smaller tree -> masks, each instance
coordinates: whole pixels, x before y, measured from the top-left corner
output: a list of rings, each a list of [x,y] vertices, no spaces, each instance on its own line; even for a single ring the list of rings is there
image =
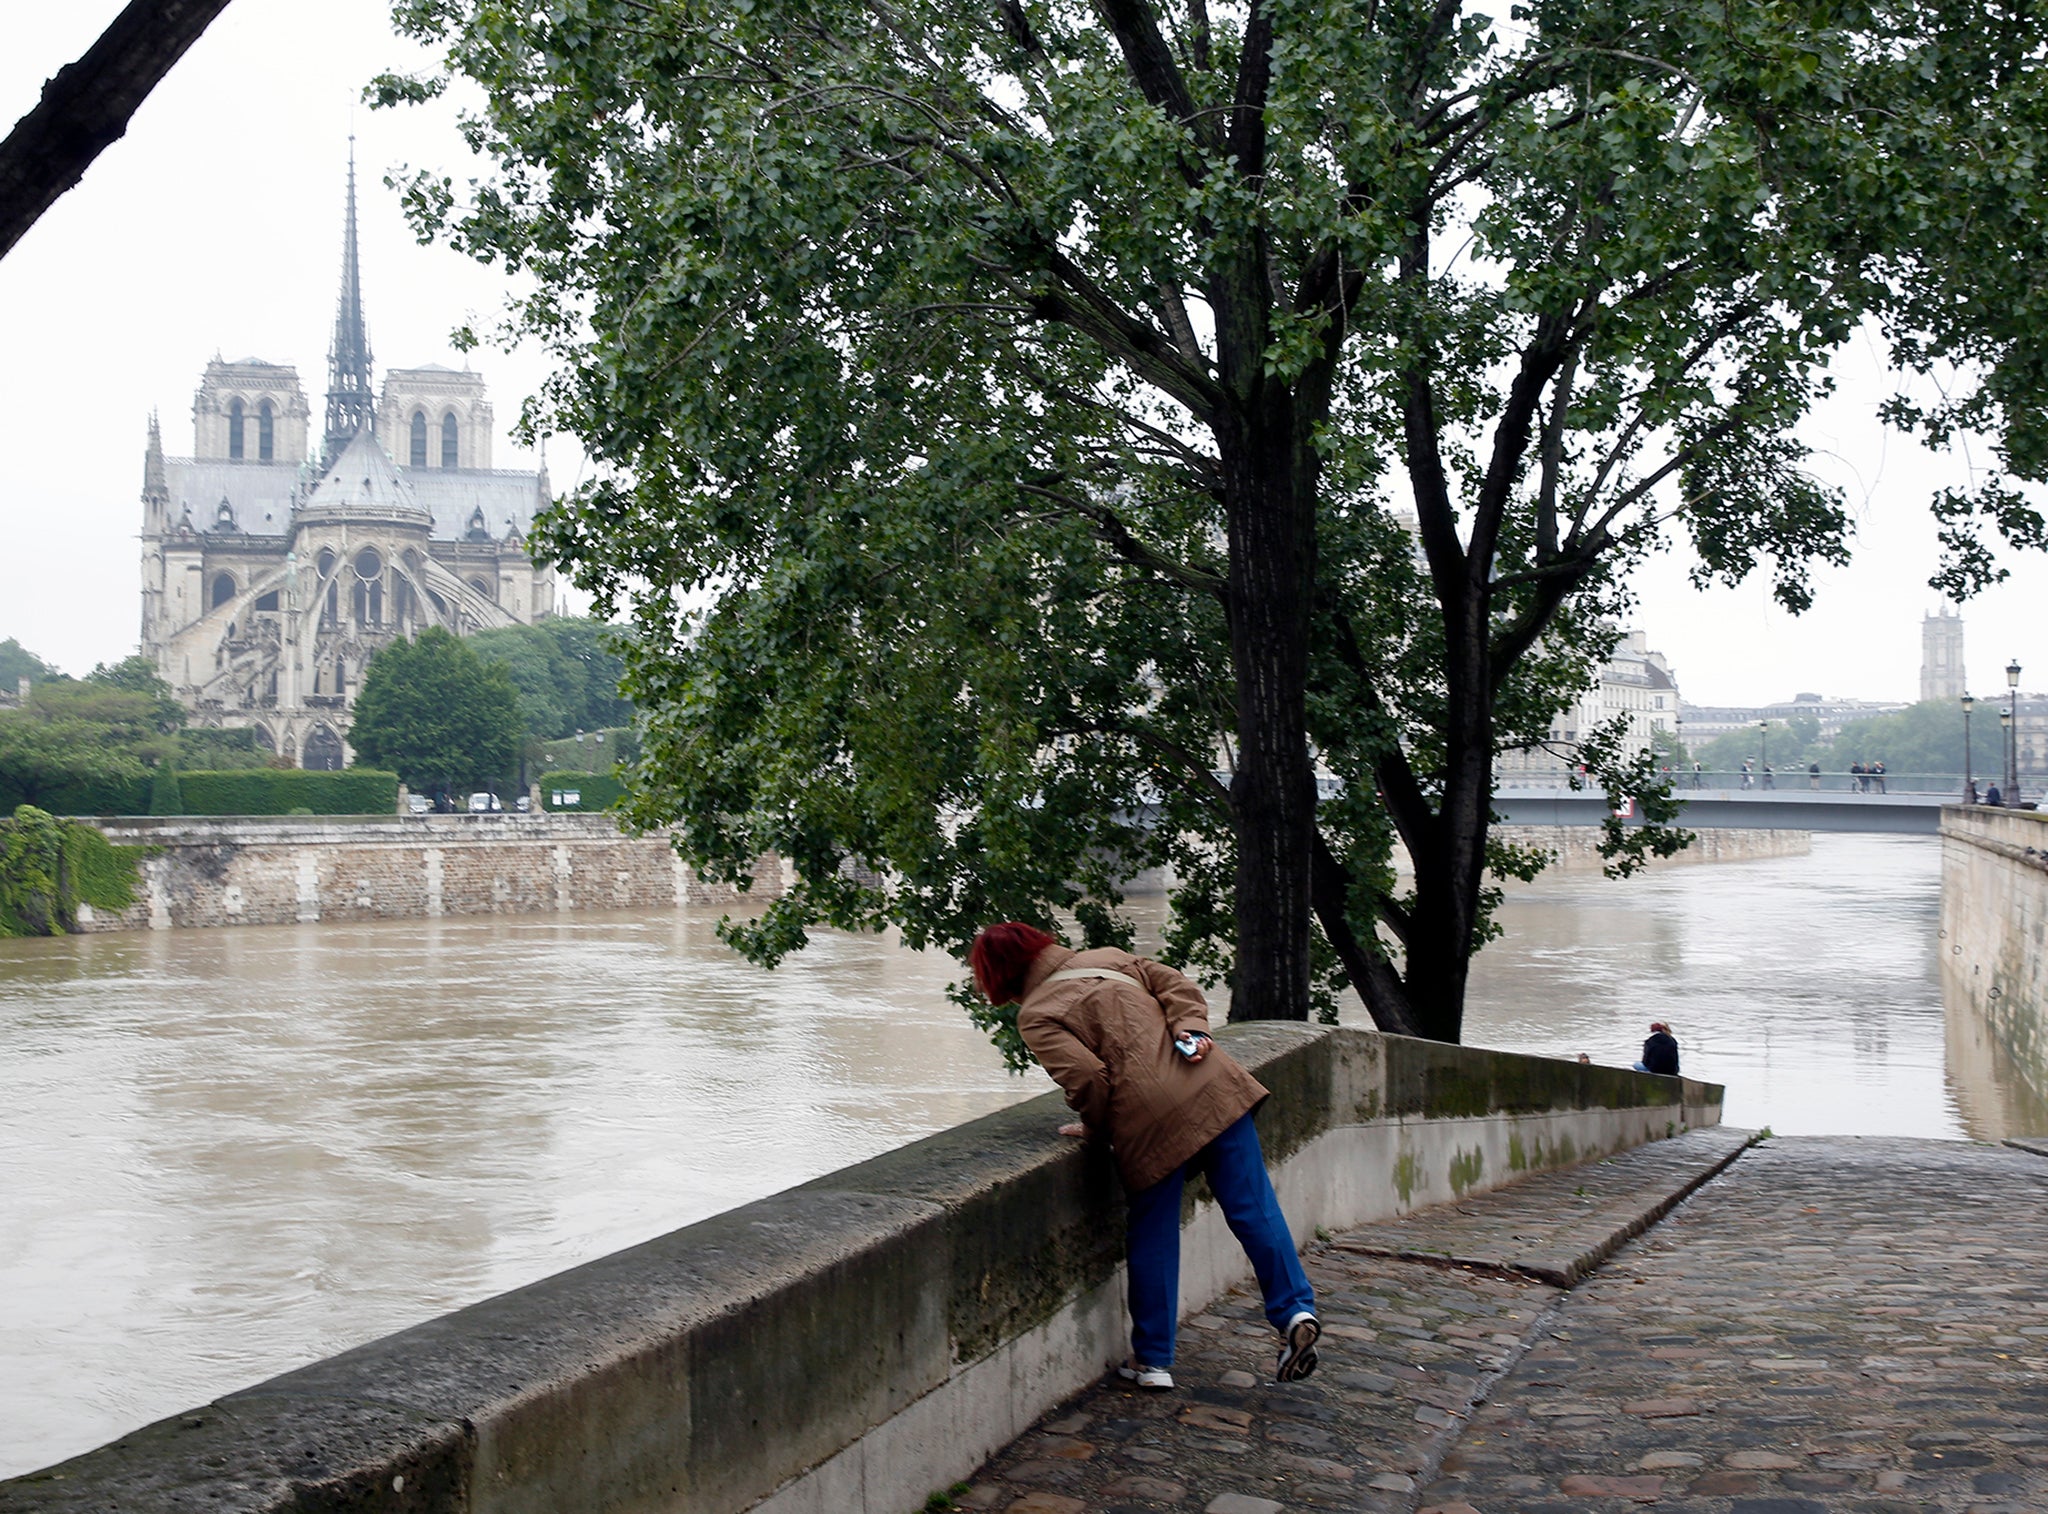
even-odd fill
[[[61,676],[56,668],[22,646],[16,638],[0,639],[0,694],[11,694],[18,688],[20,680],[26,676],[33,684]]]
[[[363,763],[397,772],[403,782],[418,791],[459,789],[506,778],[516,763],[520,725],[518,693],[504,668],[488,663],[445,629],[433,626],[414,640],[395,640],[369,662],[355,706],[350,740]]]

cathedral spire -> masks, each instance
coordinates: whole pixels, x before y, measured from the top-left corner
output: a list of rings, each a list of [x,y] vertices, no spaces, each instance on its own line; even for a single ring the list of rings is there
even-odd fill
[[[330,355],[324,454],[329,463],[339,455],[353,437],[372,425],[371,352],[362,305],[356,210],[354,136],[350,140],[341,288]]]
[[[158,414],[152,409],[149,421],[145,465],[144,500],[153,502],[168,501],[167,477]]]

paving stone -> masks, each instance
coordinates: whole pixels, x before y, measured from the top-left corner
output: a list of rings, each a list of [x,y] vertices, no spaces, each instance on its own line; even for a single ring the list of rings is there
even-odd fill
[[[1133,1474],[1118,1478],[1104,1485],[1100,1492],[1109,1497],[1132,1497],[1166,1503],[1178,1503],[1184,1498],[1187,1490],[1184,1484],[1150,1476]]]
[[[1087,1514],[1087,1507],[1080,1499],[1036,1491],[1025,1495],[1009,1505],[1004,1514]]]
[[[1225,1493],[1216,1497],[1205,1506],[1204,1514],[1285,1514],[1285,1505],[1274,1500],[1235,1493]]]
[[[1619,1497],[1645,1502],[1657,1501],[1666,1482],[1664,1478],[1652,1475],[1632,1476],[1578,1475],[1564,1477],[1559,1485],[1559,1491],[1568,1495],[1583,1497]]]

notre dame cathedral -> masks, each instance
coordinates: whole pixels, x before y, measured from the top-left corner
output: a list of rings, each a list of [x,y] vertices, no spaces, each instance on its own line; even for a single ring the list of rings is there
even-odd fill
[[[371,352],[362,308],[353,162],[350,158],[341,280],[319,457],[311,454],[309,406],[295,368],[254,359],[209,362],[194,400],[193,457],[165,457],[156,418],[149,425],[143,497],[141,645],[200,726],[251,727],[264,747],[303,768],[338,769],[346,764],[350,708],[368,659],[391,640],[439,624],[458,634],[534,621],[553,613],[554,572],[532,560],[524,544],[536,512],[550,497],[546,474],[491,469],[492,413],[481,376],[436,365],[385,371],[382,395],[373,395]]]

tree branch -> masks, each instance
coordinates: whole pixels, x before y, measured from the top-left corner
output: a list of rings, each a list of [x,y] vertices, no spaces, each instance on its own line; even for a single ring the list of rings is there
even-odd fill
[[[124,135],[133,115],[156,86],[226,6],[229,0],[131,0],[86,52],[47,81],[38,102],[0,143],[0,257],[4,257],[50,206],[77,183],[101,152]]]

